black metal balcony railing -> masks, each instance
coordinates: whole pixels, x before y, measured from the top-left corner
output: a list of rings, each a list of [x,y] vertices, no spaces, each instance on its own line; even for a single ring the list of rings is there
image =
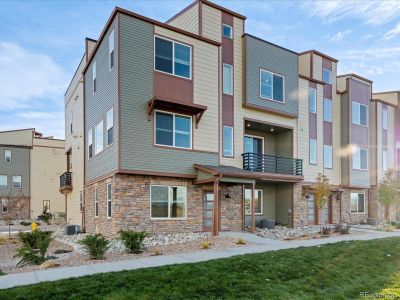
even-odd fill
[[[287,158],[274,156],[270,155],[251,153],[242,153],[243,159],[243,169],[250,171],[270,173],[290,175],[303,176],[302,166],[303,168],[302,159]]]
[[[72,186],[72,172],[64,172],[60,177],[60,188],[68,187]]]

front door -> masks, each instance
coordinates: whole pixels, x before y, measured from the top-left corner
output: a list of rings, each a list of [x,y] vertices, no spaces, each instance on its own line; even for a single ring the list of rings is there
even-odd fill
[[[213,219],[214,197],[214,193],[212,192],[204,192],[203,207],[204,212],[203,219],[203,230],[206,232],[211,232],[212,230]]]
[[[263,150],[263,138],[259,137],[246,135],[244,138],[244,153],[253,153],[250,157],[249,167],[251,171],[258,171],[262,172],[263,170],[263,156],[262,158]]]

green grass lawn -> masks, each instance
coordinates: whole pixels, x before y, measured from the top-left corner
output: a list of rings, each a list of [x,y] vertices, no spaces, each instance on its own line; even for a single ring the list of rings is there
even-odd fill
[[[214,299],[354,299],[360,298],[360,292],[381,293],[394,295],[391,299],[400,299],[400,238],[389,238],[379,240],[369,241],[345,242],[317,247],[293,249],[241,256],[193,264],[178,265],[130,271],[102,274],[4,290],[0,290],[0,299],[127,299],[191,299],[195,298]]]

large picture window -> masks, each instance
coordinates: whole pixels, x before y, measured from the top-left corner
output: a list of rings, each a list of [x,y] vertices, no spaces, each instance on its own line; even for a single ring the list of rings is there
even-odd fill
[[[187,78],[191,79],[191,47],[180,43],[159,37],[155,37],[155,70],[175,75],[181,77]]]
[[[330,99],[325,98],[323,104],[323,120],[326,122],[332,122],[333,117],[332,116],[332,100]]]
[[[223,129],[223,155],[229,157],[233,157],[233,127],[229,126],[224,126]]]
[[[362,170],[367,170],[368,168],[368,151],[367,149],[363,149],[358,147],[354,147],[353,152],[353,156],[352,162],[353,160],[353,169]]]
[[[150,187],[151,213],[151,218],[172,219],[181,219],[186,218],[187,196],[187,188],[178,186],[170,186],[154,185]]]
[[[367,126],[368,122],[368,110],[367,106],[357,102],[353,101],[352,102],[352,122],[353,124]]]
[[[351,193],[351,201],[350,205],[351,213],[365,213],[365,195],[362,193]]]
[[[323,69],[323,82],[328,84],[332,84],[332,71],[328,69],[324,68]]]
[[[274,100],[280,102],[284,102],[284,77],[280,75],[264,70],[260,69],[260,96],[267,99]]]
[[[191,148],[192,140],[191,138],[192,134],[192,121],[191,117],[187,116],[180,115],[172,113],[160,112],[156,111],[156,144],[161,145],[182,148]]]
[[[263,190],[261,189],[255,189],[254,192],[254,209],[255,215],[262,215],[263,213]],[[252,213],[252,189],[245,189],[245,211],[246,215],[251,215]]]
[[[228,95],[232,95],[233,93],[233,66],[228,64],[223,64],[223,93]]]
[[[332,146],[324,145],[323,149],[324,159],[324,168],[333,168],[333,159]]]

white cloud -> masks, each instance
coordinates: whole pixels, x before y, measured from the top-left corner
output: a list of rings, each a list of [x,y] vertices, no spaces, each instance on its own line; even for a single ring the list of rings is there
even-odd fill
[[[49,104],[42,102],[49,101],[63,101],[63,95],[68,81],[64,70],[49,56],[29,51],[14,43],[0,41],[0,110],[8,110],[20,108],[29,108],[39,105],[43,106]]]
[[[343,31],[340,31],[335,34],[328,36],[328,41],[333,43],[337,43],[342,41],[346,35],[348,35],[353,31],[351,30],[347,30]]]
[[[376,25],[382,24],[394,19],[400,14],[400,1],[372,1],[359,1],[351,0],[347,1],[343,0],[338,0],[334,1],[308,1],[303,5],[303,9],[313,16],[319,16],[328,23],[332,23],[345,18],[354,18],[363,21],[365,24]]]
[[[395,27],[386,33],[383,37],[384,40],[389,40],[393,39],[396,35],[400,34],[400,21]]]

